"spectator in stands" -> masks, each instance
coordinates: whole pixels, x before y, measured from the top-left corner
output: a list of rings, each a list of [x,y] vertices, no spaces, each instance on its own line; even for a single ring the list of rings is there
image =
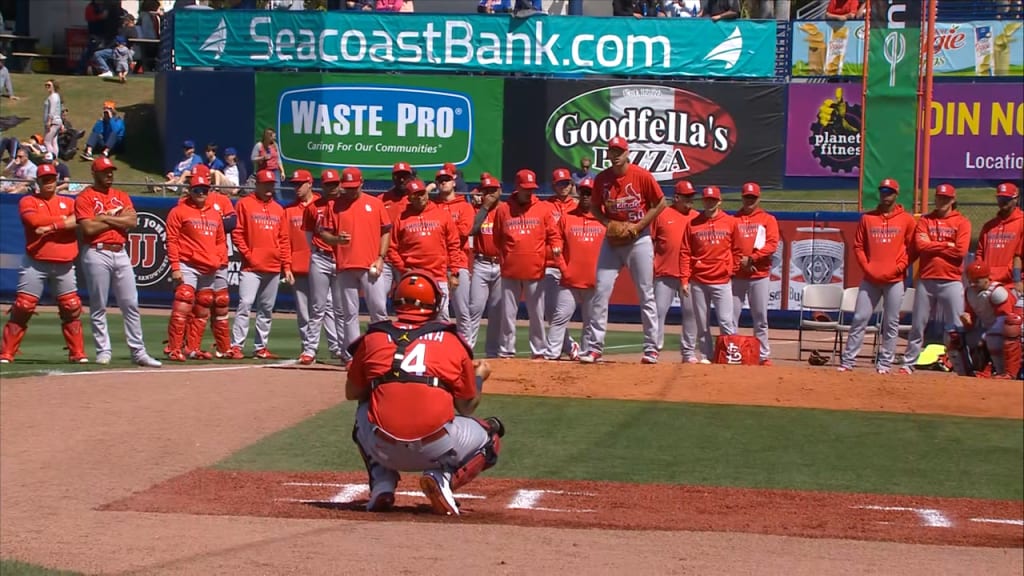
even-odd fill
[[[702,11],[705,17],[709,17],[713,21],[737,19],[740,14],[739,0],[703,0]]]
[[[11,136],[2,136],[2,130],[0,130],[0,161],[3,161],[3,155],[6,151],[11,162],[15,159],[17,152],[20,148],[20,144],[18,138]]]
[[[508,13],[512,11],[514,5],[512,0],[480,0],[477,9],[477,13],[491,14]]]
[[[43,142],[47,149],[56,156],[59,155],[59,147],[57,137],[63,126],[62,119],[62,114],[63,108],[61,99],[59,82],[51,78],[43,83],[47,94],[44,104],[43,120],[44,126],[44,138]]]
[[[49,164],[53,165],[57,173],[58,193],[63,193],[68,190],[71,178],[69,166],[53,156],[52,154],[47,153],[44,157],[40,165],[45,164]]]
[[[116,73],[120,82],[125,83],[127,74],[130,69],[133,56],[131,51],[127,46],[127,39],[123,36],[118,35],[115,39],[115,47],[104,49],[97,51],[93,60],[94,67],[94,71],[99,70],[98,77],[103,78],[109,78],[114,76],[114,72],[111,71],[109,65],[112,61]]]
[[[101,117],[94,125],[87,141],[85,150],[80,154],[84,160],[92,161],[96,153],[109,157],[113,153],[120,151],[125,136],[126,128],[124,120],[117,114],[114,101],[105,101]]]
[[[701,0],[663,0],[663,2],[658,8],[658,16],[663,17],[691,17],[695,18],[703,16]]]
[[[62,111],[61,117],[62,117],[63,128],[58,137],[58,144],[60,151],[59,158],[66,161],[70,160],[78,154],[77,147],[79,140],[85,137],[85,130],[76,130],[69,117],[69,110],[65,107]]]
[[[21,148],[27,151],[29,159],[35,163],[41,162],[42,159],[48,151],[48,150],[44,144],[44,139],[42,134],[33,134],[29,140],[21,144]]]
[[[0,192],[12,194],[24,194],[32,192],[36,174],[37,166],[28,159],[28,152],[24,149],[19,149],[16,154],[15,159],[11,163],[7,165],[3,173],[3,176],[12,180],[4,180],[0,185]]]
[[[5,66],[6,57],[0,52],[0,96],[5,96],[14,101],[19,99],[14,93],[13,85],[9,71]]]
[[[594,178],[596,175],[592,168],[592,163],[591,158],[587,157],[581,158],[579,169],[573,171],[572,176],[574,184],[578,185],[578,182],[586,178]]]
[[[373,11],[376,3],[376,0],[346,0],[345,5],[345,9],[349,11]]]
[[[195,145],[193,140],[185,140],[183,143],[183,157],[175,166],[171,171],[166,174],[166,180],[161,186],[149,186],[155,192],[168,192],[177,193],[180,186],[188,187],[190,177],[195,166],[202,163],[202,159],[195,153]],[[147,181],[149,184],[150,180],[147,176]]]
[[[403,0],[376,0],[375,5],[375,10],[381,12],[400,12],[404,3]]]
[[[89,63],[96,51],[103,48],[105,42],[106,28],[106,23],[108,15],[108,11],[104,1],[98,0],[92,0],[86,5],[84,17],[86,22],[89,39],[87,45],[83,51],[77,70],[78,74],[85,74]]]
[[[224,166],[222,171],[212,173],[214,177],[214,184],[220,187],[222,193],[232,196],[240,194],[240,186],[248,180],[243,165],[238,162],[237,153],[236,149],[232,147],[227,147],[224,153]]]
[[[158,0],[145,0],[140,6],[139,19],[138,17],[139,38],[150,39],[159,39],[161,23],[164,16],[164,9]]]
[[[614,16],[631,16],[636,18],[653,17],[657,17],[660,4],[660,0],[612,0]]]
[[[863,0],[830,0],[829,4],[826,10],[826,19],[842,21],[862,19],[866,16],[866,9]]]
[[[205,158],[203,162],[211,171],[218,171],[222,172],[225,166],[224,162],[218,158],[217,154],[218,150],[217,144],[213,143],[209,143],[206,147],[204,153]]]
[[[774,19],[787,21],[790,19],[791,7],[791,0],[760,0],[760,11],[759,18],[769,20]]]

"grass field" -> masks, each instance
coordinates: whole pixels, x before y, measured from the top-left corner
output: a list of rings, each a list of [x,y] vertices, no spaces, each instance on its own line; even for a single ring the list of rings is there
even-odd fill
[[[12,560],[0,560],[0,575],[5,576],[80,576],[80,573],[47,568],[40,566]]]
[[[12,377],[44,374],[54,371],[73,372],[132,367],[130,355],[125,344],[122,317],[115,313],[108,313],[108,327],[114,350],[113,362],[105,366],[94,364],[68,364],[58,316],[54,310],[36,313],[29,325],[29,330],[21,346],[21,353],[12,364],[0,365],[0,377]],[[269,349],[284,359],[295,359],[301,354],[295,319],[289,316],[275,318]],[[162,314],[147,314],[142,315],[144,334],[149,354],[161,360],[167,331],[167,316]],[[606,343],[608,349],[618,353],[641,351],[641,337],[634,332],[608,332]],[[529,357],[527,328],[521,326],[516,333],[521,357]],[[87,310],[83,315],[86,349],[92,360],[95,356]],[[190,361],[187,366],[213,364],[265,363],[265,361],[247,359],[243,361]],[[322,361],[329,358],[326,339],[322,337],[319,357]],[[212,350],[212,338],[208,328],[204,341],[204,349]],[[479,340],[475,352],[483,355],[483,341]],[[251,353],[252,342],[251,335],[245,352]]]
[[[479,414],[501,416],[508,430],[500,464],[487,474],[495,477],[634,482],[981,498],[1019,500],[1024,494],[1024,421],[797,409],[626,401],[563,399],[485,395]],[[349,443],[355,405],[351,401],[325,411],[292,428],[276,433],[218,463],[224,469],[299,471],[363,470],[363,465],[354,446]]]

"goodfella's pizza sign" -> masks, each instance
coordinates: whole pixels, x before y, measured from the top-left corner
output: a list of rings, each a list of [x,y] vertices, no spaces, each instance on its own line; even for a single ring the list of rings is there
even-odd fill
[[[734,151],[738,138],[737,126],[730,112],[717,103],[698,94],[677,88],[651,85],[621,85],[601,88],[581,94],[561,104],[549,117],[546,127],[547,140],[554,155],[568,166],[578,166],[583,157],[590,157],[598,170],[610,165],[606,142],[617,135],[630,141],[630,162],[648,169],[659,182],[669,182],[698,175],[721,163]]]

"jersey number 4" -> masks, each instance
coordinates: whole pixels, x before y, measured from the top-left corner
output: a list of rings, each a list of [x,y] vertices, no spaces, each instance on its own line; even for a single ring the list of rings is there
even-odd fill
[[[425,357],[426,346],[421,341],[411,348],[405,356],[400,366],[401,370],[407,373],[421,375],[426,372]]]

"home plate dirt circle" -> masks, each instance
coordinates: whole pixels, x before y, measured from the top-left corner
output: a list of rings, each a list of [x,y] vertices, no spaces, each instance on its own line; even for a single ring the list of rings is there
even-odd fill
[[[446,518],[433,515],[412,474],[404,478],[396,495],[396,509],[387,513],[367,513],[364,508],[369,494],[365,474],[250,472],[198,469],[106,506],[103,510],[216,515],[385,521],[442,521],[529,526],[644,530],[738,532],[794,536],[840,538],[915,543],[1002,547],[1024,547],[1024,502],[1007,501],[685,486],[544,480],[478,479],[456,494],[462,515]]]

